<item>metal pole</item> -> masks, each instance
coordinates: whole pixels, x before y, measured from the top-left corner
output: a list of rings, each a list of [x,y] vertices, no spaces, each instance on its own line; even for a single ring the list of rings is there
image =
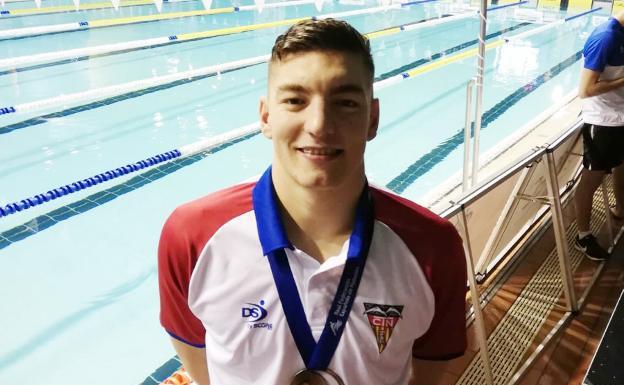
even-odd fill
[[[604,177],[601,185],[602,189],[602,196],[605,209],[606,219],[607,230],[610,244],[609,245],[609,251],[611,251],[614,245],[614,228],[611,215],[609,199],[607,190],[608,186]]]
[[[472,119],[471,120],[472,100],[473,88],[475,81],[474,77],[467,82],[466,101],[465,119],[464,140],[464,150],[463,171],[462,192],[465,192],[468,188],[469,175],[470,151],[470,135]]]
[[[468,232],[467,220],[463,206],[460,214],[461,218],[463,230],[463,244],[467,266],[467,273],[471,294],[471,298],[475,320],[475,324],[477,339],[480,347],[479,351],[481,360],[486,377],[486,381],[487,385],[493,385],[494,383],[490,358],[487,342],[487,336],[484,319],[480,302],[480,295],[477,289],[474,271],[474,267],[472,254]]]
[[[569,259],[568,248],[563,218],[556,167],[552,151],[547,150],[544,155],[544,159],[547,169],[546,181],[554,230],[558,256],[564,292],[569,311],[574,313],[578,311],[578,302],[576,301]]]
[[[482,121],[483,78],[484,74],[485,46],[485,40],[487,24],[487,0],[481,0],[481,9],[479,14],[480,18],[480,26],[479,43],[477,60],[476,95],[475,123],[473,145],[473,154],[472,171],[471,186],[474,186],[478,182],[479,156],[479,138]]]

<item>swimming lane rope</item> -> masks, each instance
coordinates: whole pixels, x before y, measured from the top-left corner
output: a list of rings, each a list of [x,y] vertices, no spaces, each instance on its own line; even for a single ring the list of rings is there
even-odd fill
[[[90,20],[68,23],[41,26],[10,29],[0,31],[0,39],[32,36],[51,33],[68,32],[73,31],[107,27],[172,19],[199,16],[222,14],[244,11],[251,11],[259,8],[255,5],[230,7],[179,12],[163,13],[131,17]],[[314,0],[298,0],[294,1],[288,1],[265,4],[263,9],[273,8],[277,8],[314,3]]]
[[[210,66],[192,70],[119,84],[45,99],[32,102],[24,103],[13,106],[0,107],[0,115],[25,112],[32,112],[42,110],[57,105],[66,105],[83,100],[95,100],[165,84],[184,79],[241,68],[268,61],[270,55],[265,55],[222,64]],[[369,38],[374,39],[379,37],[436,25],[445,22],[450,22],[473,16],[477,13],[471,12],[470,13],[431,19],[423,22],[423,20],[394,27],[384,29],[366,34]],[[408,73],[384,80],[384,84],[394,82],[403,77],[415,76],[415,73]],[[443,60],[460,60],[449,57]],[[427,66],[434,66],[437,61]],[[466,57],[472,54],[468,53]],[[492,10],[501,8],[497,7]]]
[[[420,4],[438,0],[422,0],[399,4],[394,4],[387,6],[375,7],[349,11],[281,20],[271,22],[224,28],[199,32],[165,36],[155,38],[117,43],[60,51],[47,52],[39,54],[4,59],[0,60],[0,68],[17,68],[21,66],[58,60],[68,59],[85,56],[92,56],[155,46],[161,46],[178,42],[190,41],[245,32],[282,26],[292,25],[301,20],[333,18],[343,18],[351,16],[374,13],[403,7],[411,5]]]
[[[77,11],[76,7],[72,5],[73,6],[56,6],[37,8],[20,9],[10,10],[0,10],[0,19],[6,17],[25,16],[47,14],[65,12],[73,12]],[[79,11],[102,9],[114,8],[111,2],[100,2],[98,3],[89,3],[81,4]],[[124,7],[148,5],[154,5],[154,0],[122,0],[119,5],[119,7]],[[172,3],[193,1],[197,0],[163,0],[164,3]]]
[[[110,180],[153,166],[160,163],[206,151],[223,144],[251,134],[259,132],[260,127],[259,123],[253,123],[248,125],[232,130],[220,135],[193,143],[131,164],[113,169],[79,181],[71,183],[25,199],[5,205],[4,207],[0,207],[0,217],[7,216],[42,204],[63,196],[71,194],[104,182]],[[389,83],[385,80],[375,82],[374,85],[376,91],[387,86],[398,83],[397,81]],[[416,75],[409,76],[398,75],[402,80]],[[437,68],[440,66],[430,66],[429,70]],[[421,71],[417,74],[421,74],[427,71]]]

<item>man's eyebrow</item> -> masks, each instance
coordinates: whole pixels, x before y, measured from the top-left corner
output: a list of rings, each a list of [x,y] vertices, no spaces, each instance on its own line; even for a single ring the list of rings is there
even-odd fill
[[[282,84],[284,85],[280,85],[277,89],[278,92],[305,92],[306,88],[300,85],[296,84]]]
[[[355,84],[343,84],[338,86],[331,89],[330,92],[333,94],[352,93],[365,94],[365,89],[361,85]],[[307,88],[301,85],[292,83],[289,83],[278,86],[277,91],[280,92],[307,92],[308,90]]]
[[[365,88],[360,85],[356,84],[344,84],[339,86],[332,89],[331,93],[335,94],[348,93],[354,93],[365,94],[365,90],[363,89]]]

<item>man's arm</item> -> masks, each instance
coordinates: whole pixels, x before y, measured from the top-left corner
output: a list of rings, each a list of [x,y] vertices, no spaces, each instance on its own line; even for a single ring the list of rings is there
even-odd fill
[[[582,68],[581,77],[579,87],[579,98],[585,98],[595,96],[602,94],[620,87],[624,86],[624,77],[610,80],[604,80],[600,81],[599,79],[601,72],[594,71],[586,68]]]
[[[205,348],[197,348],[184,343],[174,338],[171,338],[172,344],[184,367],[190,376],[197,385],[210,385],[209,381],[206,357]]]

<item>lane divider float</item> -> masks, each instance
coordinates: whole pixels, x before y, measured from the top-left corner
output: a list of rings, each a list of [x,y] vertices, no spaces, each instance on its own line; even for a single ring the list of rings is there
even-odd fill
[[[229,7],[178,12],[163,13],[148,15],[129,17],[91,20],[87,20],[76,22],[32,27],[28,27],[4,30],[0,30],[0,39],[8,39],[18,37],[24,37],[33,36],[51,33],[70,32],[74,31],[108,27],[131,24],[142,23],[190,17],[210,15],[224,14],[242,11],[249,11],[258,9],[258,5],[248,5],[250,6]],[[263,9],[286,7],[314,3],[315,0],[297,0],[295,1],[289,1],[264,4]]]
[[[116,178],[165,162],[206,151],[242,137],[260,132],[260,124],[255,122],[210,138],[201,140],[170,151],[98,174],[92,177],[68,184],[28,198],[0,207],[0,217],[7,216],[73,193]],[[476,55],[477,49],[472,49],[462,53],[444,58],[432,63],[424,65],[390,78],[375,82],[373,86],[375,91],[397,83],[403,80],[408,79],[470,56]],[[502,39],[488,45],[491,49],[506,42]]]
[[[180,42],[197,40],[257,30],[291,25],[303,20],[333,18],[343,18],[353,16],[380,12],[390,10],[399,9],[406,6],[430,2],[438,0],[422,0],[405,3],[334,13],[281,20],[271,22],[224,28],[198,32],[164,36],[148,39],[101,45],[97,46],[50,52],[4,59],[0,60],[0,68],[16,68],[28,65],[37,64],[53,61],[70,59],[78,57],[99,55],[142,48],[165,45]]]
[[[0,18],[5,17],[27,16],[34,15],[48,14],[66,12],[77,12],[76,6],[50,6],[52,7],[33,8],[9,10],[0,10]],[[77,11],[84,11],[102,9],[115,8],[111,2],[99,2],[97,3],[82,3]],[[122,0],[118,6],[123,7],[150,5],[154,5],[154,0]],[[180,2],[197,1],[195,0],[163,0],[164,3],[176,3]]]
[[[270,54],[221,64],[209,66],[187,71],[145,79],[69,94],[54,97],[7,107],[0,107],[0,115],[38,111],[58,105],[67,105],[78,101],[100,99],[165,84],[179,80],[221,72],[234,70],[256,64],[265,63],[270,59]],[[365,34],[368,38],[373,39],[384,36],[431,26],[446,22],[451,22],[470,17],[476,14],[470,13],[418,21]],[[383,81],[391,83],[395,77]]]

